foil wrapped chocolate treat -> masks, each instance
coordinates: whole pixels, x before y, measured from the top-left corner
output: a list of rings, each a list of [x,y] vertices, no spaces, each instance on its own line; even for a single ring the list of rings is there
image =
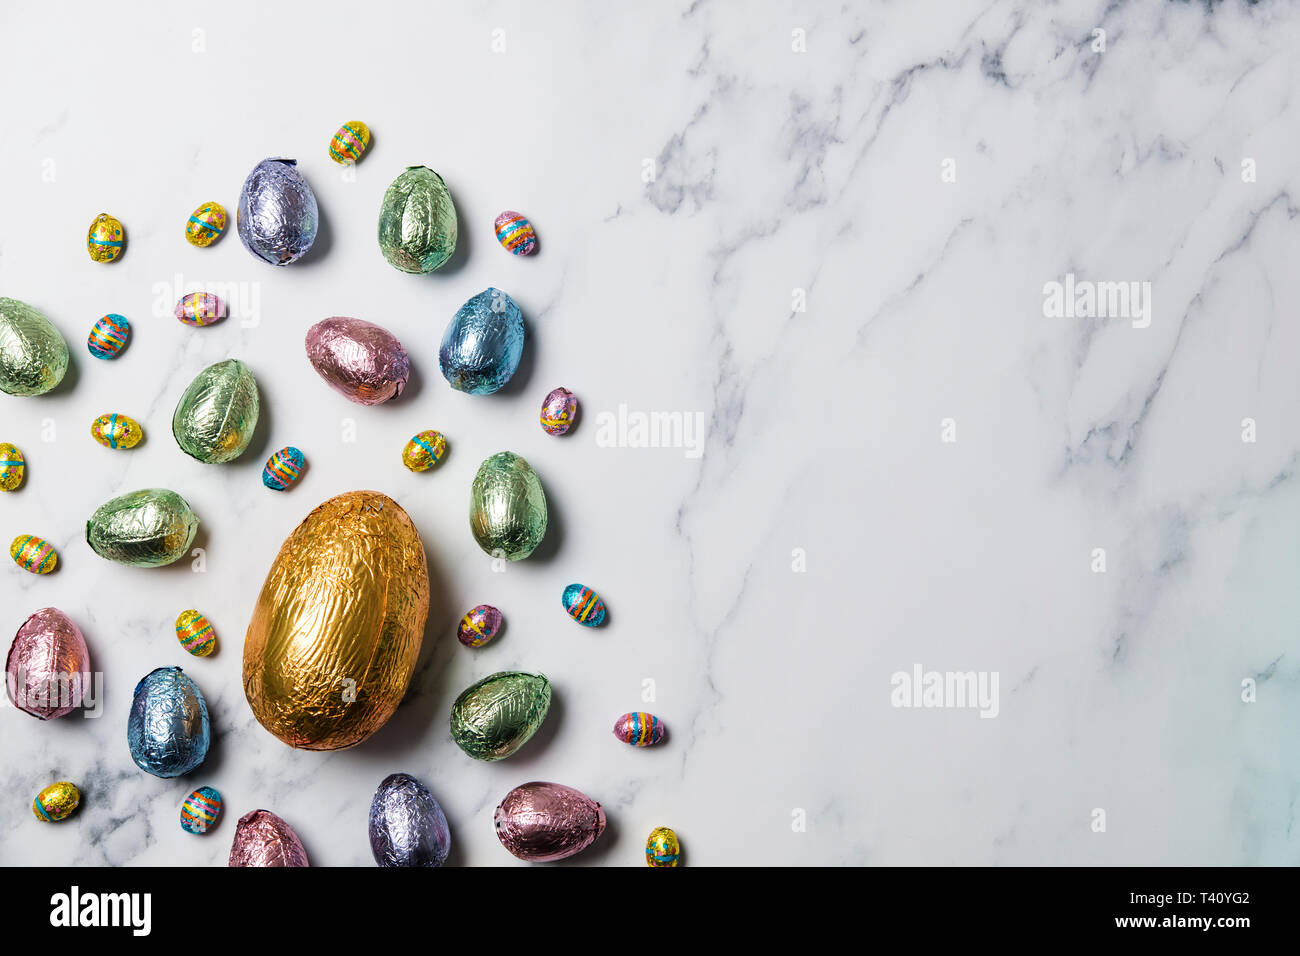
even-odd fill
[[[44,822],[59,822],[72,815],[80,807],[81,795],[75,784],[67,781],[60,781],[43,788],[32,803],[32,810],[37,819]]]
[[[163,667],[154,670],[137,684],[128,720],[127,735],[131,756],[139,768],[158,777],[171,778],[187,773],[198,767],[206,757],[210,746],[210,727],[208,709],[203,695],[195,683],[178,667]]]
[[[180,814],[180,822],[183,830],[193,834],[204,834],[217,824],[223,808],[223,801],[220,792],[209,785],[194,790],[187,796],[181,807]]]
[[[131,417],[121,413],[112,412],[99,416],[92,422],[90,432],[95,441],[105,447],[112,449],[131,449],[140,443],[144,436],[142,426]]]
[[[25,457],[17,446],[10,443],[0,443],[0,491],[7,492],[16,491],[22,484],[25,478],[26,468]]]
[[[437,867],[443,865],[450,851],[450,833],[445,815],[430,791],[419,781],[406,773],[395,773],[382,780],[373,798],[369,818],[369,840],[376,863],[382,867]]]
[[[489,675],[468,688],[455,700],[451,714],[451,736],[464,752],[473,758],[488,761],[504,759],[514,753],[529,740],[544,721],[551,702],[551,686],[545,675],[508,671]]]
[[[677,835],[670,827],[658,827],[653,830],[647,839],[645,851],[647,865],[654,868],[669,868],[678,866],[680,857],[680,845]]]
[[[511,452],[500,452],[486,459],[479,468],[471,488],[470,515],[471,530],[481,549],[490,556],[503,557],[511,561],[526,559],[544,539],[547,525],[547,503],[539,478],[525,459]]]
[[[539,417],[542,428],[550,435],[561,436],[568,432],[577,418],[578,404],[575,394],[562,386],[550,391],[544,400]]]
[[[406,386],[410,372],[409,356],[398,339],[381,326],[356,318],[336,316],[324,319],[311,327],[306,334],[306,352],[310,363],[327,385],[350,401],[362,405],[376,405],[398,397]]]
[[[368,738],[392,716],[406,691],[421,647],[430,594],[425,552],[418,532],[406,512],[385,494],[358,490],[332,498],[313,510],[285,541],[271,567],[257,601],[244,643],[243,680],[246,697],[258,722],[289,746],[311,750],[335,750],[350,747]]]
[[[237,230],[244,245],[253,255],[274,265],[283,266],[294,262],[308,252],[316,238],[319,218],[317,200],[311,187],[292,159],[268,158],[257,165],[244,182],[237,209]]]
[[[621,715],[616,721],[613,728],[613,735],[622,742],[637,747],[646,747],[655,745],[662,741],[666,732],[665,724],[658,717],[647,712],[631,712]]]
[[[378,225],[378,240],[381,251],[387,261],[401,271],[412,274],[426,274],[442,266],[454,253],[457,241],[457,214],[449,191],[444,181],[437,173],[425,166],[410,166],[388,188],[383,198]]]
[[[106,213],[100,213],[92,222],[88,230],[86,242],[88,253],[93,261],[103,263],[113,262],[121,257],[125,247],[125,233],[121,222],[116,218]]]
[[[330,158],[340,165],[347,166],[353,165],[361,159],[371,144],[372,134],[366,123],[359,121],[349,121],[339,128],[332,139],[329,148]]]
[[[41,537],[28,534],[20,534],[13,539],[10,546],[10,556],[17,566],[34,574],[41,575],[53,572],[58,565],[58,555],[54,546]]]
[[[133,567],[157,567],[173,563],[186,555],[197,531],[199,521],[187,502],[179,495],[167,489],[145,489],[114,498],[99,507],[86,524],[86,539],[92,550],[105,559]]]
[[[87,348],[91,355],[97,358],[106,360],[116,358],[127,345],[131,329],[129,321],[119,314],[110,313],[101,317],[93,326],[87,337]]]
[[[217,240],[225,231],[227,224],[227,214],[225,209],[220,203],[209,201],[200,205],[188,218],[185,229],[186,240],[191,244],[198,247],[207,247]]]
[[[41,312],[15,299],[0,297],[0,390],[14,396],[33,396],[45,394],[57,386],[65,375],[69,360],[68,346],[62,335]]]
[[[205,368],[187,387],[174,411],[172,429],[175,440],[182,451],[201,462],[215,464],[233,461],[245,451],[253,436],[259,416],[260,402],[256,380],[247,365],[237,359],[227,359]]]
[[[44,608],[31,615],[18,630],[6,658],[6,691],[11,702],[20,710],[41,720],[56,719],[80,707],[91,678],[87,645],[79,628],[64,612],[55,608]]]
[[[511,297],[502,291],[491,287],[469,300],[459,309],[446,328],[440,347],[439,362],[442,373],[450,385],[457,390],[478,395],[495,393],[509,381],[519,366],[525,342],[525,327],[521,311]]]
[[[306,852],[298,836],[284,820],[267,810],[259,809],[246,814],[238,821],[228,862],[228,867],[305,867],[309,865]]]
[[[574,788],[550,782],[530,782],[511,790],[496,809],[494,822],[498,839],[507,850],[517,858],[532,862],[545,862],[564,859],[580,852],[592,844],[606,828],[606,817],[602,806]]]

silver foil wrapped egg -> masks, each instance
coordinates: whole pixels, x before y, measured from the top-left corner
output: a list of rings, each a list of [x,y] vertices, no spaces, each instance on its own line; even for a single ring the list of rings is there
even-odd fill
[[[45,394],[62,382],[69,363],[69,351],[64,337],[41,312],[21,301],[0,297],[0,391],[17,396],[33,396]]]
[[[331,388],[352,402],[363,405],[376,405],[398,397],[406,386],[410,371],[409,356],[397,338],[381,326],[356,318],[337,316],[321,320],[308,330],[305,342],[307,356],[312,367]]]
[[[43,720],[53,719],[67,714],[80,706],[91,679],[87,645],[77,625],[57,608],[44,608],[31,615],[17,631],[6,660],[6,689],[10,700],[22,711]]]
[[[450,849],[450,835],[446,817],[430,791],[419,781],[406,773],[395,773],[384,779],[375,793],[369,815],[369,840],[376,863],[382,867],[436,867],[444,864]]]
[[[489,288],[465,302],[448,324],[440,346],[439,361],[441,372],[453,388],[472,394],[490,394],[496,392],[508,382],[519,366],[525,342],[525,327],[521,311],[509,294],[494,288]]]
[[[210,743],[210,724],[206,701],[196,684],[178,667],[163,667],[154,670],[137,684],[128,720],[127,737],[132,758],[140,769],[162,778],[176,777],[196,769],[207,756]]]
[[[319,217],[317,201],[311,186],[297,168],[295,159],[268,158],[257,165],[244,182],[237,210],[237,229],[242,242],[253,255],[274,265],[284,266],[298,260],[310,249],[316,238]]]

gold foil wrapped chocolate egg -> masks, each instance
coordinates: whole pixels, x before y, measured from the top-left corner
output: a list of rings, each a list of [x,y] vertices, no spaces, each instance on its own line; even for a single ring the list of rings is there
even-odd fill
[[[143,437],[143,428],[133,419],[121,413],[109,413],[97,417],[91,425],[91,435],[100,444],[111,449],[130,449],[139,444]]]
[[[86,239],[88,253],[93,261],[105,263],[116,261],[123,254],[125,243],[125,234],[121,221],[106,213],[101,213],[91,223]]]
[[[429,583],[424,549],[418,532],[406,512],[389,497],[374,491],[353,491],[332,498],[313,510],[285,541],[271,567],[255,607],[244,644],[243,681],[246,697],[257,720],[271,733],[294,748],[337,751],[367,739],[390,718],[406,692],[419,652],[429,607]]]
[[[0,491],[8,492],[17,490],[23,482],[25,475],[25,458],[17,447],[9,443],[0,443]]]
[[[32,807],[33,813],[37,819],[43,822],[58,822],[65,819],[77,810],[80,804],[80,792],[76,785],[67,781],[53,783],[41,790],[33,802]]]

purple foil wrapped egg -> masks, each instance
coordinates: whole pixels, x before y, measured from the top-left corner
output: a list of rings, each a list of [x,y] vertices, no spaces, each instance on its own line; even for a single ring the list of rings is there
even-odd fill
[[[78,626],[57,608],[46,608],[33,613],[19,629],[9,651],[6,664],[6,690],[10,699],[19,710],[43,720],[64,716],[80,706],[91,679],[87,646]]]
[[[383,779],[373,798],[369,819],[369,839],[376,863],[382,867],[438,867],[443,865],[450,851],[450,833],[445,815],[430,791],[419,781],[406,773],[395,773]]]
[[[195,327],[207,326],[223,320],[227,314],[224,302],[214,294],[206,292],[187,293],[177,302],[174,312],[176,318],[184,324]]]
[[[578,409],[578,403],[575,394],[562,386],[551,391],[546,397],[541,408],[540,421],[543,428],[548,434],[558,436],[566,434],[570,429],[575,421]]]
[[[487,604],[476,606],[464,615],[458,627],[458,641],[467,647],[479,647],[492,640],[499,632],[502,622],[502,613],[495,607]]]
[[[270,811],[259,809],[244,815],[238,821],[228,863],[228,867],[305,867],[310,865],[304,848],[300,840],[288,823]]]
[[[606,825],[606,816],[602,806],[574,788],[550,782],[529,782],[511,790],[496,809],[494,820],[497,837],[504,847],[517,858],[532,862],[547,862],[568,858],[587,848],[601,835]]]
[[[399,397],[407,383],[410,370],[409,356],[397,338],[381,326],[356,318],[336,316],[318,322],[308,330],[305,343],[307,356],[313,368],[330,387],[354,403],[371,406]]]

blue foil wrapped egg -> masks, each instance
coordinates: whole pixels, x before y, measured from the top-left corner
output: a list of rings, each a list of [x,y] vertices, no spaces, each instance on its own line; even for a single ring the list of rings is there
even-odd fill
[[[579,624],[590,627],[600,626],[605,621],[607,612],[603,600],[590,588],[577,582],[565,588],[562,595],[562,603],[570,617]]]
[[[203,834],[215,826],[221,815],[223,804],[221,793],[211,786],[205,786],[192,791],[183,802],[180,812],[180,825],[184,831],[194,834]]]
[[[306,464],[305,456],[297,447],[287,446],[272,454],[264,466],[262,479],[265,486],[270,489],[280,491],[286,490],[298,481],[302,474]]]
[[[298,260],[310,249],[316,238],[319,217],[317,200],[311,187],[292,159],[268,158],[257,165],[243,183],[237,210],[237,229],[242,242],[253,255],[274,265],[283,266]]]
[[[130,323],[125,317],[118,314],[108,314],[98,319],[90,331],[87,340],[88,351],[95,357],[101,359],[110,359],[116,357],[125,347],[130,335]]]
[[[443,865],[450,851],[450,834],[445,814],[429,790],[420,781],[405,773],[395,773],[383,779],[374,796],[369,817],[369,839],[376,863],[382,867],[437,867]]]
[[[520,364],[525,340],[525,328],[521,310],[511,297],[503,291],[491,287],[467,301],[457,312],[447,327],[441,343],[439,361],[442,373],[453,388],[472,394],[492,394],[504,386],[514,374]]]
[[[140,769],[162,778],[176,777],[196,769],[206,758],[210,743],[210,726],[208,709],[202,693],[194,682],[178,667],[164,667],[153,670],[136,685],[128,721],[127,734],[131,757]]]

